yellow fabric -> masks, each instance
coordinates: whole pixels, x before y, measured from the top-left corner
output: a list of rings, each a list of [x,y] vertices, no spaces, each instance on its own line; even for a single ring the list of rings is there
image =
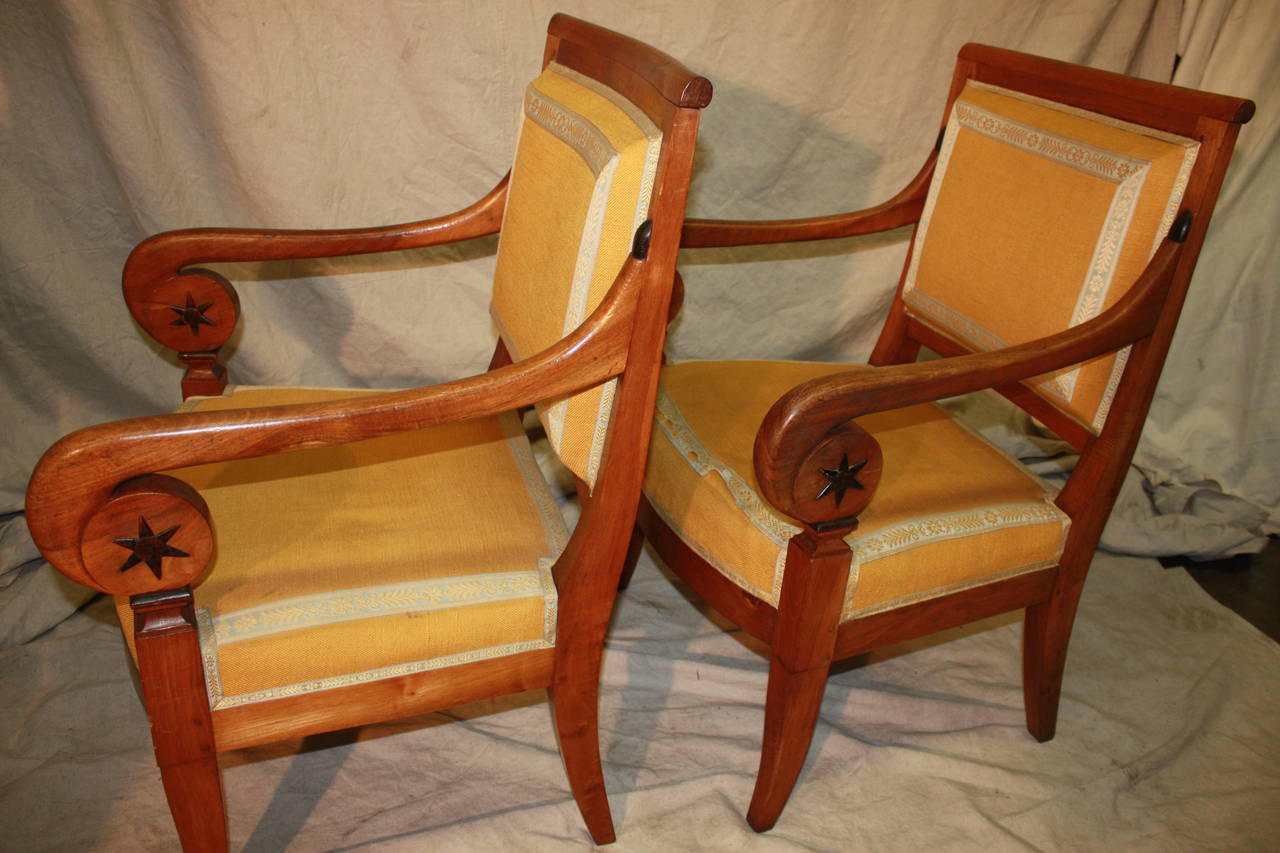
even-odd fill
[[[993,349],[1049,335],[1091,319],[1124,294],[1144,268],[1175,216],[1199,145],[1193,141],[971,82],[953,107],[919,231],[918,250],[908,270],[903,296],[909,312],[977,350]],[[1124,356],[1108,355],[1036,380],[1033,387],[1062,410],[1096,431],[1105,419]]]
[[[196,488],[209,504],[218,547],[210,571],[196,584],[195,595],[211,703],[218,708],[553,645],[557,596],[548,569],[568,539],[564,523],[539,473],[515,415],[452,424],[338,446],[168,471]],[[332,400],[361,394],[340,389],[235,389],[225,397],[190,400],[183,410],[206,411]],[[129,637],[131,612],[125,599],[116,602]]]
[[[638,109],[598,82],[553,64],[529,86],[498,252],[492,311],[510,351],[517,359],[533,355],[575,330],[604,297],[626,258],[635,230],[647,216],[660,142],[660,132]],[[614,382],[562,399],[537,406],[551,443],[567,466],[590,485],[594,484],[606,433]]]
[[[854,557],[843,617],[848,618],[1054,563],[1060,554],[1068,521],[1049,499],[1044,485],[1018,464],[930,404],[857,419],[879,441],[884,455],[884,474],[874,497],[849,538]],[[755,433],[768,408],[786,389],[812,378],[854,367],[827,363],[738,361],[682,363],[666,367],[644,490],[650,502],[679,535],[730,580],[775,606],[781,586],[787,539],[800,530],[759,498],[751,459]]]

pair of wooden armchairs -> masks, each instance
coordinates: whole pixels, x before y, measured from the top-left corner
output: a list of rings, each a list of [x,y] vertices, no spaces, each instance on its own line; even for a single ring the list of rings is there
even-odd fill
[[[142,686],[165,790],[185,850],[225,850],[227,839],[216,753],[547,686],[572,792],[595,842],[614,839],[599,755],[596,710],[602,644],[615,596],[633,567],[642,534],[709,603],[772,647],[761,768],[747,819],[760,831],[774,825],[802,767],[832,660],[1011,609],[1026,608],[1024,667],[1028,727],[1039,740],[1052,736],[1067,641],[1085,570],[1137,440],[1236,134],[1252,104],[983,47],[966,46],[958,62],[936,151],[904,192],[870,211],[781,223],[684,221],[699,110],[710,102],[711,85],[652,47],[562,15],[549,26],[544,72],[528,86],[516,159],[510,176],[478,203],[448,217],[377,229],[302,232],[205,229],[163,233],[140,244],[124,268],[125,299],[137,322],[187,366],[179,412],[87,428],[60,440],[38,464],[28,492],[27,519],[41,551],[69,578],[114,595]],[[228,386],[219,355],[239,316],[233,286],[200,263],[326,257],[433,245],[501,232],[492,308],[500,336],[488,373],[400,393]],[[764,362],[660,364],[680,248],[819,239],[881,230],[920,223],[890,315],[868,367]],[[992,387],[1042,420],[1082,452],[1078,469],[1058,495],[929,401]],[[580,482],[583,516],[570,534],[537,468],[516,410],[535,405],[553,449]],[[916,363],[922,344],[946,358]]]

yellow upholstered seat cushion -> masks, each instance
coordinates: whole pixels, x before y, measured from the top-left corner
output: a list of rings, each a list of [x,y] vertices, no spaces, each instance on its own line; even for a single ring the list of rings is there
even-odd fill
[[[990,350],[1047,336],[1092,319],[1120,298],[1137,279],[1176,216],[1199,145],[1194,141],[970,80],[953,105],[902,290],[908,313],[976,350]],[[1093,431],[1100,429],[1108,412],[1126,352],[1092,360],[1037,379],[1031,388]]]
[[[496,263],[492,313],[510,353],[517,359],[529,357],[562,339],[583,323],[607,293],[626,258],[636,229],[647,217],[661,144],[661,131],[632,102],[595,80],[553,63],[527,88],[519,140],[509,188]],[[602,453],[616,381],[612,381],[566,398],[539,403],[538,410],[550,442],[564,463],[590,486],[594,484]]]
[[[854,556],[842,619],[846,619],[1054,564],[1060,555],[1069,519],[1051,503],[1046,486],[1018,463],[951,418],[942,408],[929,404],[861,417],[857,422],[875,436],[884,454],[883,476],[871,502],[848,539]],[[800,530],[758,496],[752,458],[754,436],[768,408],[786,390],[809,379],[850,368],[845,365],[797,362],[683,362],[665,367],[645,487],[650,504],[681,538],[725,576],[755,596],[776,606],[783,577],[787,540]]]
[[[211,705],[216,709],[554,645],[557,597],[549,569],[568,539],[563,519],[540,474],[518,420],[513,413],[336,446],[168,471],[197,489],[210,506],[217,548],[211,567],[194,589]],[[362,394],[349,390],[239,388],[221,397],[189,400],[183,411],[206,411],[334,400]],[[128,637],[132,614],[126,600],[117,602]]]

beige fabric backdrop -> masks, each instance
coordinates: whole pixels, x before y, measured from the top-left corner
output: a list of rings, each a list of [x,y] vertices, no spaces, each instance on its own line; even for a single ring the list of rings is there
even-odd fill
[[[452,211],[487,190],[507,168],[521,89],[537,69],[550,3],[297,0],[0,1],[0,514],[16,511],[33,461],[61,433],[95,421],[165,410],[177,403],[178,372],[135,329],[119,297],[118,272],[131,246],[155,230],[200,225],[323,227],[388,223]],[[756,764],[766,664],[753,648],[691,606],[646,558],[620,606],[605,659],[601,742],[622,850],[943,849],[1265,849],[1277,836],[1280,655],[1275,644],[1205,597],[1182,571],[1101,554],[1086,590],[1067,673],[1060,737],[1038,746],[1025,734],[1017,669],[1018,627],[1011,616],[886,651],[834,676],[807,768],[778,830],[757,837],[741,821]],[[1279,7],[1271,0],[860,0],[856,2],[564,2],[559,7],[657,43],[713,79],[691,209],[702,216],[764,217],[832,212],[882,200],[912,174],[931,144],[955,49],[972,39],[1167,79],[1176,49],[1184,54],[1177,81],[1256,98],[1260,117],[1246,128],[1139,459],[1148,477],[1134,479],[1108,541],[1131,551],[1254,548],[1278,502],[1275,343],[1280,108]],[[562,774],[542,694],[536,693],[411,720],[223,756],[235,850],[557,850],[588,845]],[[20,517],[0,518],[0,646],[40,638],[0,652],[0,847],[25,850],[173,850],[173,838],[125,653],[105,600],[64,621],[75,595],[36,559]],[[437,381],[482,369],[490,350],[487,292],[493,241],[447,249],[336,262],[250,266],[231,271],[246,309],[231,365],[239,382],[394,386]],[[676,356],[864,357],[900,266],[904,235],[780,249],[686,253],[687,307],[670,340]],[[1070,462],[1041,440],[1014,444],[1048,470]],[[989,420],[1002,441],[1016,434]]]

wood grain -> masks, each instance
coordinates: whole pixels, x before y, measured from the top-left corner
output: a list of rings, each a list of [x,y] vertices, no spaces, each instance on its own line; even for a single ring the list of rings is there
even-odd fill
[[[414,716],[449,707],[546,687],[551,683],[554,663],[554,649],[537,650],[399,676],[259,703],[217,709],[212,718],[218,751],[229,751],[351,727]]]
[[[114,489],[111,497],[88,518],[81,536],[80,549],[86,573],[102,590],[115,595],[132,595],[186,587],[198,578],[207,568],[214,549],[214,538],[207,504],[199,494],[186,483],[169,476],[150,474],[124,481]]]
[[[774,826],[795,784],[809,748],[833,658],[837,631],[852,555],[844,538],[853,524],[819,534],[807,528],[788,541],[787,568],[778,606],[778,616],[771,642],[772,653],[767,691],[760,763],[747,817],[748,823],[760,833]]]
[[[879,232],[918,222],[936,163],[936,153],[931,155],[910,183],[894,197],[879,205],[863,210],[839,214],[799,219],[760,221],[687,219],[683,228],[682,247],[689,248],[736,246],[840,238]]]
[[[1112,306],[1093,319],[1059,333],[1016,346],[936,360],[850,371],[814,379],[788,391],[774,403],[760,426],[754,448],[756,473],[762,496],[784,512],[808,509],[793,502],[794,483],[804,459],[832,430],[857,417],[1008,384],[1055,370],[1113,351],[1149,335],[1156,324],[1159,307],[1168,292],[1184,245],[1165,239],[1136,283]]]
[[[150,416],[89,427],[66,436],[45,453],[33,473],[27,492],[27,520],[37,545],[60,571],[86,586],[100,588],[85,569],[79,555],[80,534],[87,519],[121,481],[137,476],[170,469],[334,445],[494,414],[590,387],[620,374],[627,365],[632,319],[645,281],[640,262],[629,259],[612,290],[593,314],[564,340],[525,360],[477,376],[438,385],[340,401],[240,410]]]
[[[995,389],[1054,430],[1082,454],[1056,503],[1072,520],[1059,564],[844,621],[837,629],[832,656],[839,659],[1004,612],[1025,608],[1022,670],[1028,730],[1040,741],[1053,737],[1069,638],[1088,566],[1138,441],[1240,125],[1253,115],[1254,105],[1246,100],[1189,90],[981,45],[965,45],[957,58],[942,121],[968,81],[980,81],[1200,141],[1200,150],[1181,202],[1192,224],[1186,237],[1165,239],[1130,290],[1099,317],[1058,334],[990,352],[977,353],[911,314],[902,301],[903,284],[916,247],[914,235],[887,318],[869,361],[876,369],[833,374],[789,389],[775,403],[758,428],[753,462],[760,493],[773,507],[805,526],[792,545],[813,536],[812,526],[838,522],[832,507],[810,497],[818,474],[840,450],[851,418],[988,388]],[[829,610],[843,601],[844,587],[833,585],[828,602],[815,599],[812,548],[789,549],[777,608],[737,587],[676,534],[651,507],[640,515],[640,528],[669,566],[711,605],[752,635],[773,643],[761,769],[747,820],[758,830],[771,826],[786,800],[804,756],[824,677],[804,654],[792,661],[785,649],[828,649]],[[932,154],[908,188],[882,205],[855,212],[789,220],[749,221],[689,220],[684,227],[684,246],[728,246],[852,236],[918,221],[937,157]],[[1027,380],[1127,346],[1131,349],[1102,430],[1076,421],[1045,400]],[[790,602],[803,600],[812,620],[791,617]],[[922,345],[945,358],[916,363]]]
[[[141,689],[151,725],[153,743],[167,799],[184,851],[191,853],[213,853],[227,850],[227,825],[215,743],[190,590],[185,588],[132,597],[134,642]]]
[[[199,560],[161,552],[196,523],[197,503],[153,476],[157,471],[346,443],[504,412],[617,379],[599,475],[568,545],[551,569],[559,599],[555,647],[330,690],[209,710],[190,592],[184,587],[134,597],[139,662],[165,785],[185,850],[226,849],[226,836],[214,748],[238,748],[447,707],[517,691],[549,686],[569,785],[593,840],[603,845],[615,837],[600,761],[596,708],[602,647],[633,528],[649,439],[699,117],[711,94],[710,83],[650,46],[561,14],[550,22],[544,57],[609,85],[647,114],[663,133],[650,207],[652,233],[645,256],[627,258],[603,302],[580,327],[544,351],[515,364],[499,341],[488,373],[430,387],[317,404],[156,416],[91,427],[66,437],[47,452],[33,474],[27,497],[28,524],[42,552],[68,577],[94,588],[134,591],[132,577],[146,575],[146,589],[186,584]],[[147,332],[174,350],[188,366],[183,395],[221,392],[227,378],[218,350],[233,328],[238,304],[231,283],[196,264],[326,257],[416,248],[496,233],[501,226],[507,191],[506,178],[480,201],[450,216],[379,228],[319,231],[191,229],[154,236],[137,247],[124,268],[124,293],[131,312]],[[141,536],[143,559],[159,560],[159,579],[147,567],[121,582],[113,565],[121,529],[138,531],[136,516],[153,516],[180,529]]]

